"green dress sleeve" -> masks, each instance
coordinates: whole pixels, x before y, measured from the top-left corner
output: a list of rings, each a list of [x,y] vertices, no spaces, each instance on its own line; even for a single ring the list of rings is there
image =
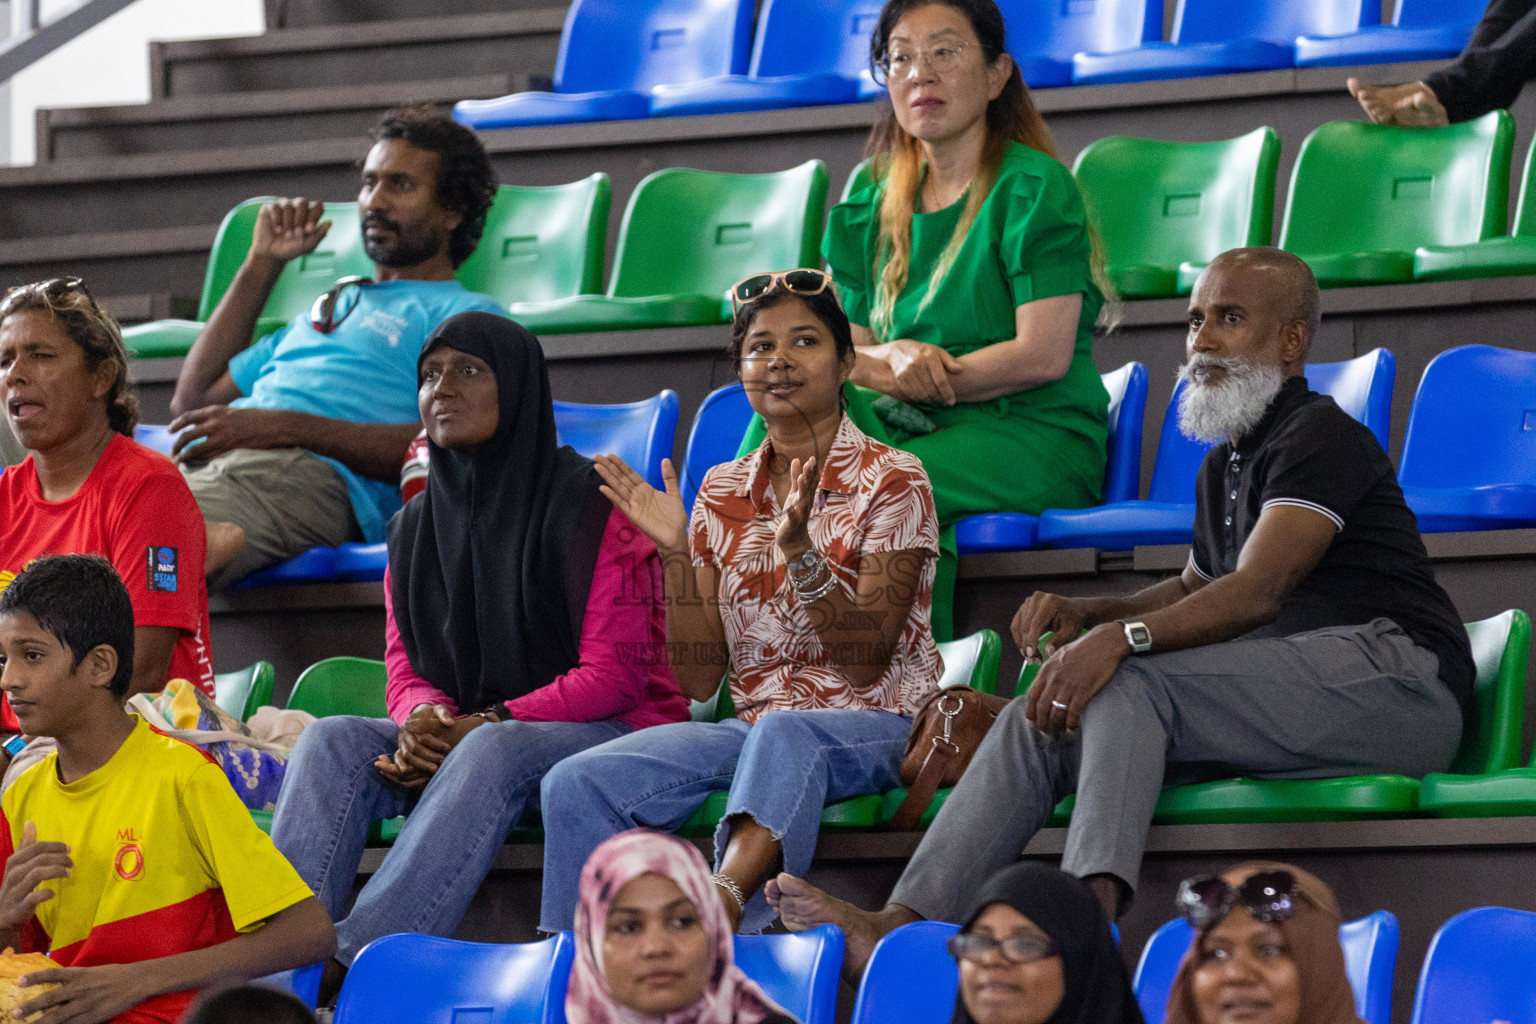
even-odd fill
[[[1045,163],[1041,174],[1018,175],[1013,179],[999,242],[999,252],[1016,307],[1035,300],[1080,292],[1085,294],[1085,305],[1092,305],[1095,313],[1103,298],[1092,279],[1090,238],[1085,207],[1070,170],[1053,160]]]
[[[872,276],[876,245],[878,241],[878,186],[869,186],[831,209],[823,239],[823,256],[831,272],[839,299],[852,324],[868,328],[873,287]]]

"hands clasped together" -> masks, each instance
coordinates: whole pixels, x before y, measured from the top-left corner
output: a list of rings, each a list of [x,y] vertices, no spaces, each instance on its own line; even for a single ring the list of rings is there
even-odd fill
[[[488,721],[485,716],[477,714],[456,718],[448,707],[440,705],[424,705],[413,710],[399,730],[399,747],[393,756],[380,756],[374,763],[375,768],[388,783],[402,790],[411,791],[423,788],[445,760],[447,756],[468,733]]]

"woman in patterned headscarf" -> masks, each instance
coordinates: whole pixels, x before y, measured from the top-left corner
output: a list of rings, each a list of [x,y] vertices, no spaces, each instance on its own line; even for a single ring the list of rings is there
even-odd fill
[[[734,964],[732,931],[704,859],[691,844],[660,833],[636,829],[608,839],[595,850],[582,871],[575,925],[577,952],[566,999],[566,1015],[570,1024],[638,1024],[642,1021],[663,1021],[667,1024],[797,1024]]]

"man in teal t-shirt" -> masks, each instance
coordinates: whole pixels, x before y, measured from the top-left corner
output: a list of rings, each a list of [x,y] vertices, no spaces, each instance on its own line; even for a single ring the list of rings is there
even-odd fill
[[[476,249],[497,185],[485,151],[470,129],[429,111],[410,107],[385,114],[363,166],[359,210],[364,248],[376,269],[371,281],[342,281],[291,323],[251,344],[258,318],[286,262],[314,251],[329,230],[321,203],[291,198],[268,203],[259,213],[250,252],[186,358],[171,405],[178,458],[208,527],[208,588],[220,588],[314,546],[382,540],[387,519],[399,505],[397,482],[406,449],[421,427],[416,400],[416,360],[426,338],[444,319],[469,310],[505,312],[492,298],[464,290],[453,272]]]

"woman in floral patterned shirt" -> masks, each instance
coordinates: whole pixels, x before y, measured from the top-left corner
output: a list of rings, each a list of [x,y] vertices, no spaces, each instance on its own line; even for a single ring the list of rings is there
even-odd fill
[[[675,831],[716,791],[728,791],[726,810],[715,836],[717,880],[734,927],[757,932],[773,920],[760,889],[777,871],[802,872],[810,866],[824,803],[894,789],[913,711],[943,671],[930,626],[931,593],[938,553],[938,527],[930,484],[917,457],[869,439],[843,413],[842,390],[856,359],[848,321],[820,270],[752,277],[738,286],[731,350],[750,401],[768,425],[765,443],[747,456],[708,471],[689,519],[671,462],[664,463],[665,493],[658,492],[615,456],[595,459],[609,499],[657,544],[666,569],[667,639],[666,652],[684,693],[699,701],[713,697],[727,669],[736,719],[663,725],[603,744],[559,763],[544,779],[542,797],[546,834],[541,930],[570,929],[580,867],[604,838],[640,825]]]

